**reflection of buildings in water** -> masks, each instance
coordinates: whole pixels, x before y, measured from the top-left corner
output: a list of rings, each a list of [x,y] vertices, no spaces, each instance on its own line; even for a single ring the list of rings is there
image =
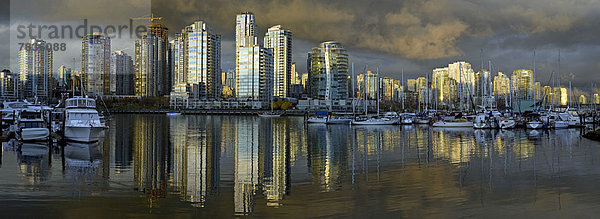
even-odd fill
[[[261,120],[262,132],[263,133],[261,145],[263,153],[260,157],[264,157],[263,162],[262,174],[263,188],[267,201],[267,205],[275,207],[280,205],[280,202],[287,193],[289,188],[289,183],[290,171],[289,167],[290,159],[289,143],[290,138],[288,130],[288,120],[278,119],[267,119],[265,120]]]
[[[115,115],[116,118],[110,121],[111,122],[110,129],[110,142],[114,142],[112,150],[114,150],[114,157],[113,157],[117,172],[122,169],[126,169],[132,165],[133,158],[134,124],[131,119],[131,115]]]
[[[179,191],[182,198],[186,201],[191,202],[193,206],[199,207],[203,207],[210,193],[218,186],[219,178],[219,172],[218,168],[220,151],[219,123],[210,117],[200,116],[183,116],[185,117],[170,118],[170,127],[172,147],[172,185]]]
[[[259,155],[259,124],[256,117],[240,117],[238,120],[236,130],[238,138],[235,141],[235,147],[234,192],[234,203],[235,213],[239,215],[245,215],[251,213],[253,209],[257,186],[259,182]]]
[[[334,191],[341,183],[341,176],[347,167],[346,161],[347,148],[349,143],[347,138],[349,133],[347,127],[341,126],[309,125],[307,135],[309,167],[311,168],[314,182],[322,186],[324,191]]]
[[[166,193],[167,157],[168,148],[166,122],[166,118],[161,115],[146,115],[135,117],[133,129],[134,149],[134,184],[138,190],[143,191],[149,195],[149,207],[154,207],[157,198],[164,197]]]
[[[447,159],[451,163],[455,164],[459,164],[470,161],[470,157],[472,153],[477,154],[477,149],[474,145],[474,141],[473,132],[472,128],[465,129],[455,128],[443,128],[439,129],[435,128],[434,127],[432,137],[432,152],[440,158]]]
[[[20,171],[26,178],[28,182],[32,185],[37,185],[44,181],[49,177],[50,171],[49,172],[50,164],[50,148],[47,143],[21,143],[17,158],[19,165]]]

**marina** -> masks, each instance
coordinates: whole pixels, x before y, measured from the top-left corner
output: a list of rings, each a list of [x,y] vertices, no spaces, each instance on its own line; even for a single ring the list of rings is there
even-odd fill
[[[69,215],[78,217],[93,214],[99,217],[123,216],[134,217],[143,215],[193,217],[239,216],[278,217],[301,213],[307,217],[363,216],[452,217],[486,217],[493,210],[496,217],[532,215],[554,217],[584,217],[598,212],[594,202],[600,195],[594,188],[600,169],[594,162],[600,154],[598,142],[581,137],[583,131],[577,128],[542,130],[514,129],[510,130],[461,128],[441,128],[422,125],[359,126],[315,124],[305,123],[303,117],[262,118],[257,116],[186,115],[172,117],[160,115],[115,114],[107,124],[106,136],[96,143],[61,142],[21,143],[14,139],[3,142],[0,159],[0,208],[4,216],[33,217],[43,215]],[[25,211],[35,205],[38,211]]]

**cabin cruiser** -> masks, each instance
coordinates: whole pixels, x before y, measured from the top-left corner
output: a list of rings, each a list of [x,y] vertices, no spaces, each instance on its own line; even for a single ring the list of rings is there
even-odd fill
[[[310,117],[305,121],[308,123],[325,123],[327,122],[328,112],[324,111],[317,111],[315,115]]]
[[[568,122],[568,126],[570,127],[574,127],[581,126],[581,120],[577,111],[573,109],[568,108],[563,112],[558,114],[561,120],[566,121]]]
[[[498,120],[496,116],[491,112],[486,112],[488,113],[481,113],[476,116],[473,123],[473,127],[477,129],[493,129],[498,128]]]
[[[416,117],[416,114],[414,113],[403,113],[402,115],[401,124],[406,125],[413,124]]]
[[[545,125],[540,114],[534,113],[528,115],[529,119],[525,124],[527,129],[541,129],[545,127]]]
[[[79,97],[70,98],[66,100],[66,106],[64,114],[64,135],[67,140],[81,142],[95,142],[101,139],[104,134],[105,124],[101,122],[98,112],[96,109],[96,101],[90,98],[78,96]]]
[[[5,101],[4,103],[3,101],[3,108],[1,111],[3,115],[2,120],[5,124],[3,125],[12,125],[17,118],[17,114],[24,109],[27,108],[28,103],[24,102],[18,102],[20,101],[14,102],[9,102]]]
[[[517,125],[517,121],[510,117],[503,117],[503,119],[502,117],[498,123],[499,127],[499,128],[504,129],[512,129],[516,127]]]
[[[18,140],[25,141],[44,141],[49,139],[50,135],[50,130],[47,125],[44,119],[44,111],[30,108],[26,108],[21,111],[16,122],[17,129],[16,134]]]

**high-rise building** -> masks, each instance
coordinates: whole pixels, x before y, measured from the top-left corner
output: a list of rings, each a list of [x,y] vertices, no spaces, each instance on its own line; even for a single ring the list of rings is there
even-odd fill
[[[356,97],[360,98],[364,98],[371,99],[373,100],[377,98],[377,87],[378,81],[377,74],[371,71],[367,71],[365,74],[361,74],[357,75],[357,93]]]
[[[83,37],[82,48],[82,72],[84,89],[86,89],[88,94],[93,96],[98,95],[110,94],[110,63],[111,41],[110,37],[105,36],[101,33],[92,33],[94,34],[89,34]]]
[[[168,95],[171,90],[172,80],[170,69],[170,66],[168,62],[169,55],[168,54],[169,52],[168,29],[167,27],[161,24],[157,23],[152,23],[147,31],[154,36],[160,38],[161,40],[156,42],[162,44],[155,48],[162,49],[157,51],[158,61],[161,62],[159,66],[161,69],[157,72],[161,74],[156,75],[157,79],[156,84],[159,96]]]
[[[545,103],[548,104],[553,104],[554,102],[554,95],[553,88],[550,86],[544,86],[543,88],[544,98],[543,98]]]
[[[495,95],[499,96],[508,95],[510,91],[509,84],[510,83],[509,79],[506,75],[501,72],[498,72],[498,75],[495,76],[493,85],[494,89],[493,90]]]
[[[348,98],[348,55],[346,51],[340,43],[334,41],[322,42],[318,47],[314,47],[308,57],[309,69],[309,82],[310,96],[315,99],[332,100],[342,100]]]
[[[225,85],[231,89],[234,93],[236,92],[232,89],[235,89],[236,79],[235,74],[235,70],[233,69],[228,69],[226,73],[226,78]]]
[[[274,96],[284,98],[288,96],[291,84],[292,78],[292,34],[290,31],[283,29],[281,25],[277,25],[269,28],[264,38],[264,47],[269,48],[273,50],[274,69],[273,83],[274,89],[273,87]]]
[[[174,39],[170,41],[171,55],[170,54],[172,64],[171,69],[173,79],[172,86],[181,85],[187,84],[187,75],[185,54],[186,49],[185,45],[187,34],[185,34],[185,29],[180,33],[176,33]]]
[[[530,99],[534,97],[534,90],[533,71],[529,69],[518,69],[514,70],[511,76],[511,91],[515,98],[520,99]]]
[[[54,76],[58,83],[58,87],[62,88],[66,88],[68,83],[67,81],[68,81],[71,76],[71,68],[68,68],[63,65],[61,65],[57,70],[56,74]]]
[[[164,80],[165,68],[166,60],[162,60],[167,56],[162,55],[167,51],[164,47],[163,39],[154,35],[150,32],[142,34],[141,39],[136,40],[135,47],[135,62],[134,66],[135,78],[135,95],[145,97],[155,97],[164,95],[165,91],[163,90],[165,86],[164,83],[171,83]]]
[[[0,97],[4,100],[11,100],[18,99],[19,97],[19,75],[16,73],[11,73],[9,70],[5,69],[0,72]]]
[[[48,43],[42,40],[36,39],[32,39],[24,46],[23,46],[19,52],[19,76],[20,80],[23,85],[23,95],[19,95],[19,97],[30,98],[36,97],[39,99],[46,100],[50,98],[50,78],[52,74],[53,57],[53,53]]]
[[[270,101],[273,94],[273,57],[271,49],[264,48],[260,45],[256,45],[251,47],[242,47],[238,48],[238,64],[236,67],[237,71],[236,82],[236,95],[239,100],[248,100],[264,102]]]
[[[432,75],[432,89],[435,96],[438,101],[446,103],[450,101],[451,93],[450,95],[451,87],[450,89],[451,82],[450,84],[450,79],[447,66],[442,68],[437,68],[433,70]]]
[[[301,75],[297,72],[296,63],[294,62],[292,62],[291,73],[291,78],[290,80],[291,84],[302,84]]]
[[[493,95],[492,90],[492,81],[491,74],[488,70],[484,69],[475,73],[475,96],[480,97],[489,96]]]
[[[307,83],[309,83],[308,78],[309,78],[309,74],[307,73],[302,73],[301,80],[301,84],[303,85],[305,92],[307,89]]]
[[[600,104],[600,95],[597,93],[596,92],[593,96],[593,100],[594,104]]]
[[[579,99],[579,103],[582,104],[587,104],[587,97],[586,99],[585,95],[581,94],[583,95],[580,95]]]
[[[111,68],[110,66],[111,74],[111,93],[118,95],[134,95],[134,84],[133,62],[131,56],[120,50],[121,51],[116,51],[111,54]]]
[[[236,50],[240,47],[248,47],[253,46],[258,44],[257,36],[256,32],[257,28],[255,22],[255,18],[253,13],[249,12],[245,12],[237,15],[236,20],[236,38],[235,36],[236,44]]]
[[[542,90],[541,83],[539,82],[535,82],[534,85],[533,89],[534,97],[537,101],[538,100],[542,99],[543,92]]]
[[[187,66],[187,77],[186,82],[191,88],[191,97],[201,99],[217,99],[221,97],[221,46],[220,35],[213,33],[204,21],[198,21],[185,28],[185,46],[184,65]]]

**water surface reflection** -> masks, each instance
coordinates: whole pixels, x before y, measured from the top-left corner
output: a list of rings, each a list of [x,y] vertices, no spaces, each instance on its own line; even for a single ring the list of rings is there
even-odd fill
[[[491,212],[501,215],[541,214],[550,216],[563,215],[585,215],[596,210],[591,203],[600,198],[600,194],[594,188],[600,169],[595,163],[599,144],[581,138],[579,130],[571,129],[549,131],[442,129],[420,126],[355,127],[339,125],[304,124],[302,118],[264,118],[241,116],[191,116],[169,117],[162,115],[116,115],[111,122],[105,140],[94,144],[23,144],[8,142],[3,143],[0,171],[1,206],[18,206],[2,211],[11,216],[32,201],[41,207],[66,214],[73,213],[55,203],[59,200],[69,202],[83,209],[108,207],[98,215],[174,215],[216,216],[231,215],[283,216],[295,215],[311,217],[326,216],[392,216],[437,217],[484,216]]]

